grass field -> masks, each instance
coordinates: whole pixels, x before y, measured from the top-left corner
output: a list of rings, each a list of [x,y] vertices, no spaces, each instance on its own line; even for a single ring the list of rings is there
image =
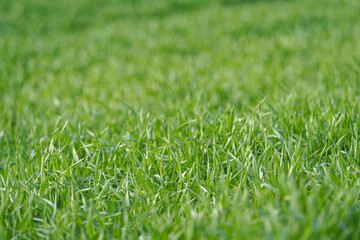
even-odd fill
[[[360,0],[221,0],[91,1],[1,0],[0,5],[0,239],[283,239],[360,239]]]

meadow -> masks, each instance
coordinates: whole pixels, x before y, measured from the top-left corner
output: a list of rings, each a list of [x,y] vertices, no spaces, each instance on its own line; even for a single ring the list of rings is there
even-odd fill
[[[360,239],[360,0],[168,0],[99,1],[95,0],[59,1],[33,0],[0,0],[0,239],[305,239]]]

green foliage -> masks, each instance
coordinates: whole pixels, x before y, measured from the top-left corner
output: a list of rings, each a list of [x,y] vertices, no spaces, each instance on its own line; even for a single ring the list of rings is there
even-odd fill
[[[360,129],[360,67],[360,2],[355,0],[305,1],[258,0],[164,1],[88,1],[2,0],[0,7],[0,239],[79,239],[325,239],[360,239]]]

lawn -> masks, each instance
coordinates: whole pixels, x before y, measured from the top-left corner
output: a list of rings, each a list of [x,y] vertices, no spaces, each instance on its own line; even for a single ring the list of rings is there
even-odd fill
[[[285,239],[360,239],[360,1],[356,0],[141,0],[125,1],[105,0],[52,1],[40,0],[1,0],[0,5],[0,239]]]

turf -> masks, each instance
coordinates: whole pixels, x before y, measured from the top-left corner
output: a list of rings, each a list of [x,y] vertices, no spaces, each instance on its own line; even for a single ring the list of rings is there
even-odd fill
[[[88,1],[2,0],[0,4],[0,239],[301,239],[360,239],[360,104],[360,13],[360,2],[356,0],[286,0],[132,1]]]

